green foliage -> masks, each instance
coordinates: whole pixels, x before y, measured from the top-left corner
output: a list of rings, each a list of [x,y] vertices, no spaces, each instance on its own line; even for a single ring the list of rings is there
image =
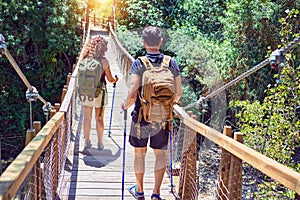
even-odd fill
[[[266,180],[265,182],[258,185],[258,191],[254,192],[253,197],[254,195],[257,199],[264,200],[273,200],[290,199],[294,199],[294,195],[292,190],[286,189],[288,190],[283,190],[285,189],[281,187],[283,186],[277,182],[274,182],[267,178],[265,178]]]
[[[299,160],[295,164],[293,157],[295,154],[295,150],[300,147],[299,133],[300,127],[300,92],[299,88],[300,82],[300,65],[295,66],[295,60],[298,56],[287,52],[286,56],[287,60],[286,64],[282,69],[280,79],[282,83],[279,82],[273,86],[270,84],[265,92],[266,96],[262,102],[256,101],[252,102],[248,101],[234,101],[230,102],[231,107],[235,109],[237,119],[243,133],[246,144],[269,157],[287,166],[294,168],[296,171],[299,170]],[[294,20],[297,19],[299,12],[295,9],[293,9],[289,11],[288,10],[286,18],[283,18],[279,21],[284,25],[281,32],[283,45],[289,42],[290,38],[295,36],[292,31],[294,30],[293,25]],[[272,187],[277,187],[275,183],[267,180],[264,184],[260,185],[261,189],[260,188],[261,193],[256,194],[258,199],[264,193],[272,196]],[[293,196],[290,191],[281,193],[280,195],[287,197]],[[279,79],[279,75],[275,75],[274,78]],[[278,194],[273,196],[278,196]]]
[[[285,10],[299,7],[300,1],[266,1],[262,2],[258,0],[247,1],[249,0],[244,0],[242,1],[232,1],[228,2],[223,16],[219,17],[219,19],[223,25],[223,36],[231,45],[237,49],[239,54],[235,58],[240,65],[233,66],[236,74],[240,74],[256,65],[265,59],[269,48],[276,49],[281,42],[280,39],[281,38],[279,30],[281,29],[280,19],[286,16]],[[259,73],[256,73],[248,77],[243,87],[234,87],[234,93],[239,94],[236,99],[238,99],[244,96],[248,99],[255,99],[262,100],[264,97],[264,90],[269,83],[274,83],[273,75],[277,72],[271,70],[268,67],[262,68]],[[299,28],[295,28],[298,26],[289,26],[292,27],[294,32],[299,32]],[[242,90],[244,86],[246,90]],[[237,93],[235,91],[240,91]]]
[[[212,0],[208,1],[198,0],[186,0],[177,4],[178,10],[178,16],[176,17],[174,26],[184,30],[188,30],[188,34],[196,35],[200,32],[205,35],[211,37],[220,39],[222,36],[222,26],[223,26],[218,18],[224,15],[224,13],[226,6],[226,1]]]
[[[151,25],[156,26],[168,28],[172,27],[175,21],[178,17],[180,11],[179,7],[180,1],[176,0],[166,0],[168,1],[156,0],[151,1],[149,0],[122,0],[121,12],[122,14],[120,24],[124,25],[130,29],[143,27],[147,25]]]
[[[248,70],[259,63],[264,60],[267,52],[268,46],[274,46],[275,43],[274,38],[279,38],[277,33],[273,31],[278,23],[274,17],[275,10],[278,10],[279,5],[275,3],[267,1],[263,3],[259,0],[247,1],[249,0],[245,0],[241,1],[232,1],[231,3],[227,3],[227,8],[224,15],[219,18],[223,25],[223,38],[234,47],[238,51],[235,55],[236,64],[232,66],[234,74],[241,74]],[[236,94],[235,99],[240,99],[244,97],[247,99],[257,99],[261,100],[264,96],[263,90],[272,80],[273,74],[270,74],[268,68],[263,68],[261,73],[256,73],[252,75],[241,85],[234,86],[232,92]]]
[[[242,132],[245,132],[247,140],[252,147],[256,147],[263,148],[259,150],[270,154],[270,157],[275,158],[285,164],[289,158],[290,159],[291,152],[295,146],[294,142],[298,142],[300,125],[299,116],[296,112],[300,104],[299,100],[300,98],[299,82],[300,68],[299,66],[294,66],[295,55],[288,53],[286,56],[288,60],[287,65],[282,69],[280,79],[284,82],[273,87],[269,85],[266,91],[266,97],[261,104],[259,101],[252,102],[248,101],[235,101],[231,102],[231,106],[240,108],[235,116],[239,118]],[[286,152],[276,153],[279,149],[283,151],[288,151],[290,154],[286,154]],[[292,32],[286,32],[283,27],[282,33],[286,33],[290,34]],[[264,140],[264,145],[256,144]],[[278,79],[278,74],[274,77]],[[267,147],[267,150],[263,149]],[[255,138],[260,137],[262,138]]]
[[[164,25],[164,21],[163,16],[162,18],[163,13],[157,6],[159,1],[157,0],[153,1],[145,0],[124,0],[124,3],[128,6],[124,8],[128,15],[127,21],[125,22],[129,29],[141,27],[143,27],[148,24],[154,25],[156,26],[160,26]]]
[[[282,46],[284,45],[288,45],[291,41],[300,36],[300,28],[299,23],[300,25],[299,15],[300,17],[299,9],[294,9],[296,8],[285,10],[287,16],[280,18],[279,22],[283,25],[282,26],[280,33],[282,37],[281,42],[283,43]],[[295,47],[294,54],[287,54],[287,58],[292,60],[293,62],[291,63],[295,66],[299,66],[300,64],[300,50],[299,45]],[[298,7],[300,6],[300,2],[298,2]]]
[[[143,50],[143,45],[141,35],[141,33],[139,29],[127,30],[125,26],[120,26],[117,30],[118,39],[119,39],[121,43],[130,54],[131,55],[135,57],[139,56],[139,53],[137,52],[141,51],[142,48]]]
[[[296,69],[290,66],[286,66],[282,71],[282,77],[283,83],[279,84],[274,87],[269,86],[268,90],[266,92],[267,96],[263,102],[235,101],[231,102],[231,107],[238,108],[236,111],[236,116],[239,120],[238,123],[241,127],[241,131],[244,135],[244,143],[271,158],[285,165],[292,167],[296,170],[297,166],[291,156],[294,154],[295,148],[300,146],[299,134],[300,126],[300,120],[299,113],[296,113],[296,109],[300,104],[300,96],[299,83],[300,67]]]

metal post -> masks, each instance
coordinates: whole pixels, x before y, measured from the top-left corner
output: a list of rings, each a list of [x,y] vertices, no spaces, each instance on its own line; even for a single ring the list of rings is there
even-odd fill
[[[171,192],[172,192],[174,187],[173,182],[173,165],[172,167],[173,163],[173,155],[172,153],[173,149],[172,145],[173,145],[172,135],[172,131],[171,128],[169,132],[170,146],[170,161],[169,165],[170,181]],[[170,124],[172,123],[171,121]]]
[[[124,193],[125,177],[125,164],[126,148],[126,130],[127,122],[126,124],[127,118],[127,110],[124,110],[124,133],[123,148],[123,162],[122,177],[122,200],[124,200]]]
[[[113,29],[115,32],[115,24],[116,26],[115,22],[116,20],[115,19],[115,15],[116,9],[115,0],[113,0],[113,6],[112,4],[113,14]]]
[[[108,136],[109,137],[111,137],[111,131],[112,119],[113,111],[114,103],[115,93],[116,87],[116,83],[113,83],[113,92],[112,101],[111,110],[110,121],[108,133],[109,133]],[[117,75],[115,75],[116,80],[117,79]]]
[[[30,106],[30,129],[33,129],[33,126],[32,117],[33,119],[32,114],[32,105],[31,101],[29,102]]]
[[[0,177],[2,173],[2,149],[1,151],[2,147],[1,145],[2,139],[2,134],[0,137]]]

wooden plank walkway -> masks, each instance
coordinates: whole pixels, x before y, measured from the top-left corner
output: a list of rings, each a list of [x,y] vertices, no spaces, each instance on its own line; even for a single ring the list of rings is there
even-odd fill
[[[108,83],[107,87],[108,91],[109,104],[106,108],[105,113],[105,129],[103,141],[104,143],[104,150],[101,151],[97,150],[97,138],[95,126],[95,121],[94,116],[92,121],[91,140],[93,146],[86,154],[82,152],[84,145],[84,140],[82,126],[83,112],[78,102],[74,110],[73,128],[72,126],[73,135],[69,149],[69,153],[66,161],[65,170],[62,179],[63,180],[59,194],[60,199],[99,199],[108,200],[121,199],[122,195],[122,178],[123,156],[124,124],[123,115],[120,107],[121,101],[127,96],[127,86],[121,74],[114,51],[109,36],[105,35],[109,42],[106,56],[110,63],[112,74],[118,75],[119,79],[115,91],[115,97],[111,130],[111,137],[108,137],[108,131],[110,119],[113,91],[112,84]],[[133,165],[134,154],[133,149],[128,142],[128,136],[126,139],[126,149],[125,153],[126,157],[125,176],[125,199],[134,199],[126,189],[135,183],[135,179]],[[146,199],[150,199],[154,180],[153,168],[154,158],[153,152],[150,148],[146,157],[145,190],[145,195]],[[166,173],[162,184],[161,197],[167,200],[175,199],[171,191],[168,174]],[[127,136],[129,135],[131,120],[130,114],[131,110],[128,110],[128,119],[126,124]]]

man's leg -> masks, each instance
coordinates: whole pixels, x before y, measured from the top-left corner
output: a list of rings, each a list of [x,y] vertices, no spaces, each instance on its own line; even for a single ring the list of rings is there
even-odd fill
[[[143,185],[143,181],[145,170],[145,158],[147,150],[147,147],[143,147],[139,148],[135,147],[134,150],[135,151],[134,166],[135,173],[137,186],[138,186],[138,192],[143,192],[144,190]]]
[[[166,167],[166,155],[167,151],[166,150],[154,149],[155,159],[154,172],[154,176],[155,180],[154,185],[153,194],[157,194],[160,195],[160,189],[161,185],[164,175]]]

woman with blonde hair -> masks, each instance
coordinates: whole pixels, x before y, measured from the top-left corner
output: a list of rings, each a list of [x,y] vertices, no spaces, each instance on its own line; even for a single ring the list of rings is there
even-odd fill
[[[93,101],[84,101],[80,103],[83,107],[84,114],[83,127],[85,142],[84,149],[89,149],[92,145],[90,139],[91,121],[93,108],[95,108],[96,129],[98,138],[98,143],[97,145],[99,150],[102,150],[104,147],[103,143],[104,121],[103,122],[104,116],[105,107],[108,103],[107,91],[106,84],[106,80],[111,83],[115,83],[118,81],[118,77],[113,77],[111,72],[109,63],[105,55],[107,48],[107,41],[104,37],[100,36],[95,36],[89,40],[86,48],[83,54],[83,59],[87,58],[91,58],[101,62],[103,70],[101,71],[103,72],[100,77],[100,82],[101,88],[96,87],[100,94],[95,97]]]

